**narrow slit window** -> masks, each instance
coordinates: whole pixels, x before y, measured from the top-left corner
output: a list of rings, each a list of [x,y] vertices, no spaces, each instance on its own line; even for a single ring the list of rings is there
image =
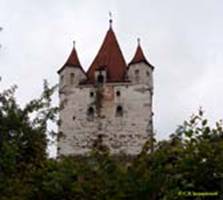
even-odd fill
[[[135,72],[135,76],[137,83],[139,80],[139,69],[136,69]]]
[[[149,71],[146,71],[147,76],[149,77],[150,75]]]
[[[74,82],[75,75],[76,74],[72,73],[70,75],[70,84],[73,84]]]
[[[64,82],[64,75],[61,75],[60,80],[61,84],[65,83]]]

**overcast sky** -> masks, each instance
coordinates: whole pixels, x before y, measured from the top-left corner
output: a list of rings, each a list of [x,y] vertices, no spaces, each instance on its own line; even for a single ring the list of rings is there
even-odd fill
[[[80,60],[84,69],[88,69],[102,42],[109,25],[109,11],[113,12],[113,27],[127,63],[133,56],[137,43],[137,37],[141,37],[141,43],[147,58],[155,67],[154,76],[154,98],[155,128],[158,138],[164,138],[174,131],[176,127],[202,106],[206,112],[207,116],[213,121],[223,118],[223,94],[222,90],[223,84],[223,0],[140,0],[134,1],[124,0],[39,0],[0,0],[0,24],[4,29],[0,34],[0,42],[2,46],[0,53],[0,75],[2,79],[0,89],[8,87],[13,84],[18,84],[17,99],[23,103],[38,96],[41,91],[43,79],[48,79],[51,84],[56,84],[58,80],[57,71],[65,62],[72,48],[72,41],[75,40]]]

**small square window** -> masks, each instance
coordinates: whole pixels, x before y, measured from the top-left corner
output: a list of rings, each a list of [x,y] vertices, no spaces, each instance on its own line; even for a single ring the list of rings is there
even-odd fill
[[[139,69],[136,69],[135,72],[136,75],[140,74],[139,73]]]
[[[90,93],[90,97],[94,97],[94,92],[91,91]]]

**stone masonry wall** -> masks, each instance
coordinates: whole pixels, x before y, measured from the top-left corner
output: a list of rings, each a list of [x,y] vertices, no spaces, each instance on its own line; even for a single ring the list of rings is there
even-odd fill
[[[144,84],[133,85],[129,83],[121,83],[117,84],[106,84],[101,87],[83,86],[85,87],[74,87],[66,94],[61,94],[64,102],[63,108],[60,113],[61,123],[59,129],[62,133],[58,143],[58,155],[65,155],[70,154],[83,155],[90,151],[95,141],[99,136],[102,137],[103,143],[108,146],[113,154],[122,153],[133,155],[139,153],[144,143],[148,138],[148,130],[151,130],[152,122],[152,101],[151,92],[148,85]],[[94,110],[94,116],[89,119],[88,110],[91,106]],[[123,113],[121,117],[117,113],[117,107],[119,106],[123,107]],[[116,95],[119,90],[120,96]]]

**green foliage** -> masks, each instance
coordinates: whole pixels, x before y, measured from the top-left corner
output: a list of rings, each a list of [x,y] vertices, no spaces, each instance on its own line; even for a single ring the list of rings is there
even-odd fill
[[[47,158],[46,149],[47,142],[46,135],[48,133],[47,124],[48,120],[56,121],[57,108],[51,106],[51,97],[56,87],[49,88],[45,81],[43,93],[39,99],[31,100],[23,109],[17,104],[14,95],[15,87],[0,93],[0,200],[74,200],[117,200],[121,199],[136,200],[146,199],[155,200],[196,199],[222,199],[223,185],[223,130],[221,122],[217,122],[215,126],[211,127],[206,119],[202,110],[183,123],[169,139],[157,142],[152,145],[150,139],[145,145],[141,153],[137,157],[111,156],[107,147],[102,144],[102,139],[99,137],[95,144],[89,157],[62,157],[56,160]],[[217,192],[220,194],[215,197],[190,197],[180,196],[177,194],[186,192]]]
[[[21,193],[22,197],[25,192],[22,188],[23,181],[27,176],[27,180],[34,169],[40,167],[47,158],[46,150],[47,142],[46,136],[47,132],[47,124],[49,120],[55,120],[56,116],[57,108],[51,106],[51,96],[56,87],[49,88],[48,84],[45,80],[44,85],[44,90],[40,98],[31,101],[22,108],[17,104],[14,94],[16,90],[16,86],[13,87],[0,93],[0,184],[1,198],[6,199],[18,199]],[[30,191],[28,187],[26,191]]]

